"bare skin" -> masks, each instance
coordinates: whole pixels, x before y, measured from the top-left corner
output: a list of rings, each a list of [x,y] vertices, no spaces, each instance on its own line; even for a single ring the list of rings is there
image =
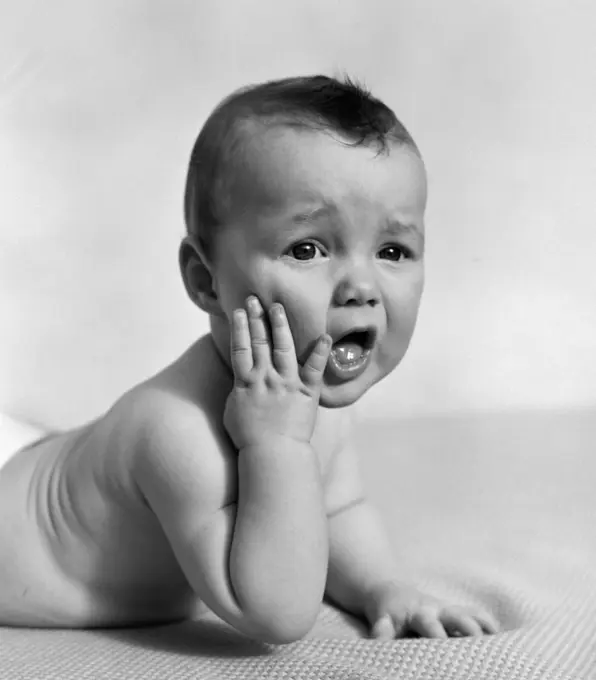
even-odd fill
[[[190,452],[194,459],[191,464],[202,477],[191,491],[208,496],[197,502],[210,522],[232,528],[238,496],[238,452],[223,425],[225,405],[234,383],[217,353],[210,336],[205,336],[170,366],[120,399],[104,417],[76,430],[57,435],[16,455],[0,472],[2,515],[16,518],[10,527],[0,525],[2,578],[0,588],[0,622],[5,625],[82,627],[123,625],[172,621],[190,617],[201,603],[197,591],[190,586],[200,564],[181,565],[167,534],[168,522],[183,523],[181,507],[177,517],[170,518],[174,502],[165,483],[159,492],[163,495],[149,503],[143,485],[148,465],[162,465],[175,488],[170,492],[179,498],[186,493],[183,479],[178,478]],[[323,411],[315,427],[316,405],[312,409],[312,470],[324,486],[337,438],[339,412]],[[182,429],[176,437],[172,434],[176,421]],[[160,462],[152,462],[157,445]],[[195,523],[200,526],[204,518],[198,515]],[[239,626],[252,635],[250,627]],[[228,557],[222,550],[221,563]],[[226,581],[222,568],[221,581]]]
[[[169,622],[187,618],[201,609],[200,592],[218,614],[247,635],[280,644],[303,636],[314,622],[316,606],[301,631],[270,630],[243,617],[241,609],[223,605],[192,576],[205,567],[197,554],[195,564],[173,550],[167,533],[170,522],[184,522],[184,511],[168,495],[149,504],[141,488],[144,468],[155,451],[148,440],[155,438],[159,443],[160,464],[175,483],[174,494],[184,496],[187,487],[208,490],[204,516],[195,517],[197,527],[205,522],[226,527],[219,537],[222,567],[230,560],[231,527],[237,519],[238,487],[238,452],[222,424],[233,382],[210,337],[206,335],[168,368],[124,396],[105,416],[80,429],[62,434],[18,454],[0,473],[2,509],[9,508],[18,521],[9,534],[2,525],[2,586],[0,592],[0,622],[4,625],[55,627],[86,627],[132,625]],[[412,633],[437,637],[447,636],[442,620],[451,634],[478,634],[497,631],[497,624],[486,614],[445,605],[392,578],[381,578],[366,600],[342,597],[341,559],[331,557],[327,584],[322,580],[324,569],[319,566],[319,589],[315,588],[316,600],[326,596],[370,621],[372,636],[386,638]],[[372,571],[386,577],[388,547],[382,544],[382,530],[361,513],[366,506],[360,486],[351,490],[346,470],[337,460],[343,454],[339,443],[345,436],[346,410],[317,409],[310,441],[322,490],[321,522],[326,517],[331,543],[346,544],[340,522],[353,529],[355,539],[370,541],[361,551],[380,560]],[[174,420],[187,425],[182,439],[198,434],[200,446],[162,448],[165,443],[179,442],[161,426],[172,426]],[[183,475],[189,450],[204,482],[197,486]],[[250,445],[258,446],[262,427],[250,432],[231,428]],[[215,587],[230,586],[223,567]],[[21,516],[14,514],[14,506],[28,499]],[[25,480],[31,494],[22,493]],[[201,423],[202,429],[195,428],[191,421]],[[350,509],[342,513],[338,503]],[[257,535],[265,528],[254,526]],[[307,533],[312,535],[312,518]]]
[[[399,148],[380,158],[369,149],[348,147],[327,136],[284,131],[263,138],[242,212],[219,239],[219,255],[211,262],[190,237],[181,246],[181,270],[190,298],[210,316],[212,331],[166,369],[121,397],[104,417],[20,452],[0,470],[0,625],[59,627],[115,626],[174,621],[193,616],[201,602],[245,635],[280,645],[302,638],[313,626],[323,597],[368,622],[373,637],[391,638],[409,633],[438,638],[496,632],[498,626],[486,612],[441,602],[403,582],[379,517],[365,497],[350,434],[353,406],[367,390],[394,370],[405,353],[414,328],[423,281],[423,237],[426,182],[422,163],[411,150]],[[334,343],[354,326],[374,327],[375,343],[365,370],[351,379],[329,377],[329,348],[319,341],[328,334]]]

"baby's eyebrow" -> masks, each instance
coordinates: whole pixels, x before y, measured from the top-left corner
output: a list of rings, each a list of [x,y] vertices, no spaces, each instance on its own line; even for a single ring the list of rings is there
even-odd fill
[[[392,219],[386,223],[383,229],[383,233],[388,233],[400,236],[408,236],[413,237],[418,240],[421,246],[424,247],[424,235],[415,223],[409,223],[396,219]],[[327,204],[316,208],[297,213],[292,216],[292,222],[300,224],[309,223],[314,223],[319,220],[330,216],[337,213],[336,207],[330,204]]]
[[[404,235],[413,236],[420,241],[423,246],[424,244],[424,235],[415,223],[405,223],[398,220],[391,220],[385,227],[384,231],[398,235]]]
[[[321,218],[328,217],[329,215],[337,213],[337,210],[333,205],[327,204],[316,208],[298,213],[293,215],[292,220],[294,222],[300,223],[307,222],[314,222]]]

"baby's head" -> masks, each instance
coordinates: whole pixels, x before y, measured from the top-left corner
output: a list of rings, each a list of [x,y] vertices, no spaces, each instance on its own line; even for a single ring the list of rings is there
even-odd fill
[[[234,309],[244,306],[247,295],[256,294],[265,308],[278,301],[284,305],[294,339],[299,363],[303,363],[320,335],[326,331],[333,339],[334,349],[326,370],[320,403],[323,407],[349,406],[396,367],[406,352],[414,329],[423,286],[424,222],[426,179],[423,163],[412,139],[390,109],[348,78],[343,82],[323,76],[284,79],[242,89],[224,100],[212,113],[200,133],[192,153],[186,188],[185,213],[188,234],[180,247],[180,267],[191,300],[210,315],[212,335],[220,354],[229,365],[229,323]]]

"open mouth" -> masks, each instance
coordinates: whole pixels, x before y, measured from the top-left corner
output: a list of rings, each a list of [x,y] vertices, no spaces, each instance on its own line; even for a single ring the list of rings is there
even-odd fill
[[[333,344],[332,352],[335,353],[339,361],[347,364],[359,360],[363,353],[371,350],[374,344],[375,334],[372,329],[358,329],[350,332],[342,337]]]
[[[329,371],[337,378],[341,380],[351,379],[359,375],[366,369],[376,337],[376,330],[372,327],[353,330],[341,337],[333,344],[328,364]]]

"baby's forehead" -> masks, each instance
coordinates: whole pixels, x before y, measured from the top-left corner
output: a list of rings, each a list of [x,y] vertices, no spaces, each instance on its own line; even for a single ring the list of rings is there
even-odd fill
[[[264,124],[258,120],[249,120],[241,123],[234,132],[233,152],[238,169],[243,169],[249,173],[261,167],[276,164],[290,165],[300,156],[330,156],[329,152],[334,149],[360,146],[362,149],[373,150],[372,144],[357,144],[355,140],[337,131],[285,123]],[[341,170],[341,161],[337,161],[337,168]],[[386,151],[390,151],[388,145]]]
[[[324,131],[278,126],[270,128],[249,124],[242,129],[242,140],[236,146],[237,153],[233,160],[234,189],[238,199],[254,205],[260,205],[263,210],[276,212],[299,205],[327,208],[318,214],[332,219],[334,211],[355,209],[360,204],[372,203],[390,210],[392,201],[399,200],[400,185],[425,185],[424,168],[417,152],[403,144],[389,144],[385,150],[369,145],[358,145],[337,134]],[[405,165],[401,159],[404,155],[409,158]]]

